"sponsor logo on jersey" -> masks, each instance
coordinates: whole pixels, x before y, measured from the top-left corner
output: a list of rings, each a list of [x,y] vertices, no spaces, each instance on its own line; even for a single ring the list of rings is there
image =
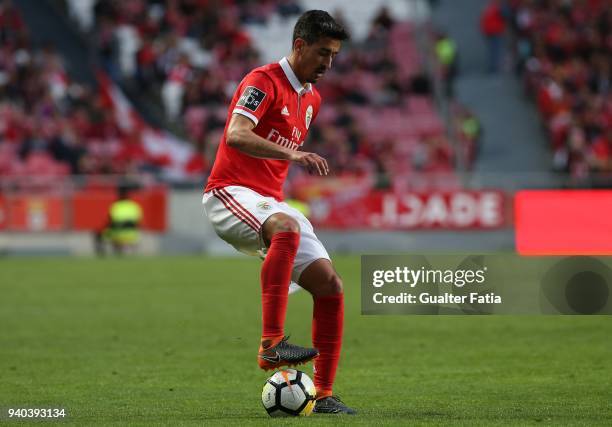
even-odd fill
[[[266,93],[259,89],[253,86],[247,86],[240,97],[236,105],[250,110],[254,112],[258,109],[266,95]]]
[[[312,105],[309,105],[306,111],[305,122],[306,128],[308,129],[310,125],[312,119],[313,113],[313,109]]]
[[[298,135],[294,134],[291,139],[281,135],[279,131],[275,129],[271,129],[266,139],[279,145],[288,148],[292,150],[296,150],[299,148],[303,141],[300,141]]]
[[[289,116],[290,114],[288,110],[287,106],[284,106],[281,112],[282,115]]]
[[[262,201],[256,204],[257,207],[262,210],[270,210],[272,207],[269,203],[265,201]]]

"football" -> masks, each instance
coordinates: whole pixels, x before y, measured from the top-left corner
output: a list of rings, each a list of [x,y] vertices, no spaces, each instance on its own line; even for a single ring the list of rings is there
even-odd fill
[[[275,417],[300,416],[309,416],[314,408],[316,394],[316,390],[313,381],[303,372],[293,369],[285,369],[274,373],[266,382],[263,388],[262,395],[262,402],[265,409],[270,416]]]

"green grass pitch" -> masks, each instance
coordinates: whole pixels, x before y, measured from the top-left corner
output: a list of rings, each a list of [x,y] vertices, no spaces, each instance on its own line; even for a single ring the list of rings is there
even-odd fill
[[[60,424],[157,425],[364,425],[612,425],[612,321],[611,317],[409,316],[360,316],[359,257],[336,257],[336,267],[344,279],[347,294],[345,342],[335,391],[361,412],[357,417],[315,416],[303,419],[271,420],[261,406],[260,392],[267,375],[255,366],[260,326],[259,261],[250,259],[215,259],[196,257],[124,259],[3,259],[0,263],[0,423],[23,425],[25,420],[7,421],[6,408],[66,407],[68,417]],[[311,299],[304,291],[291,297],[286,328],[295,343],[310,343]],[[37,421],[35,425],[49,425],[50,421]],[[311,375],[311,366],[302,368]]]

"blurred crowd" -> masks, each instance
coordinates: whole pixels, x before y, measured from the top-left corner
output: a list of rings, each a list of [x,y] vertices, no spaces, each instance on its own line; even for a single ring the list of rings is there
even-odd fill
[[[271,14],[277,13],[285,16],[300,13],[301,9],[291,0],[244,1],[186,0],[101,0],[93,6],[94,22],[91,32],[106,68],[116,80],[135,84],[141,92],[147,92],[157,98],[169,122],[177,122],[185,128],[190,139],[201,148],[205,146],[208,135],[223,126],[229,101],[237,84],[248,71],[260,65],[260,60],[244,27],[247,24],[264,24]]]
[[[247,72],[262,63],[244,26],[263,24],[275,13],[283,17],[294,16],[302,12],[299,2],[291,0],[243,1],[185,0],[124,0],[97,2],[93,8],[94,18],[91,33],[110,73],[116,78],[156,95],[169,121],[179,124],[188,136],[211,162],[223,130],[229,101],[237,84]],[[337,175],[380,173],[382,180],[416,171],[451,172],[454,166],[454,154],[446,136],[445,128],[433,105],[431,81],[423,68],[423,60],[415,47],[414,30],[409,23],[396,21],[386,8],[382,8],[372,21],[370,33],[365,40],[347,44],[328,75],[317,86],[325,100],[322,112],[311,130],[311,140],[316,150],[327,157]],[[343,20],[339,11],[336,18]]]
[[[29,35],[21,15],[10,1],[4,0],[0,5],[0,175],[26,175],[38,171],[52,175],[65,175],[78,165],[72,154],[79,149],[75,146],[70,146],[74,141],[63,136],[69,134],[72,127],[66,117],[67,110],[78,95],[87,96],[71,88],[60,58],[51,47],[35,50],[30,47]]]
[[[518,70],[523,75],[528,90],[534,97],[552,146],[554,163],[557,170],[570,173],[575,183],[579,184],[597,176],[612,177],[612,9],[609,0],[510,0],[508,14]]]
[[[139,93],[157,101],[163,110],[169,123],[179,128],[196,149],[200,161],[188,161],[194,171],[205,171],[212,163],[224,126],[229,102],[238,83],[247,72],[262,63],[250,39],[246,25],[263,25],[273,16],[294,17],[303,11],[297,0],[63,0],[85,35],[96,47],[105,70],[114,80],[137,87]],[[378,176],[380,185],[390,185],[416,172],[453,173],[458,153],[473,158],[473,145],[459,145],[460,153],[449,144],[447,130],[434,105],[433,88],[415,39],[415,29],[410,22],[398,22],[384,6],[373,19],[367,38],[347,43],[331,71],[317,86],[325,101],[317,122],[311,129],[311,143],[314,149],[328,158],[338,176]],[[152,156],[143,146],[141,130],[124,127],[108,94],[71,80],[60,55],[52,46],[33,48],[23,19],[10,0],[1,0],[0,5],[0,175],[38,175],[156,173],[167,166],[167,158]],[[465,109],[457,107],[454,115],[457,134],[469,142],[478,138],[478,121]],[[436,49],[441,73],[451,75],[454,47],[438,36]],[[343,20],[341,12],[337,12],[337,19]]]
[[[138,129],[128,130],[121,126],[108,97],[99,91],[71,80],[60,55],[51,45],[38,48],[32,47],[28,30],[21,15],[10,0],[2,0],[0,7],[0,176],[64,176],[70,174],[112,174],[147,173],[156,174],[164,165],[160,159],[152,157],[144,150]]]
[[[317,86],[324,100],[324,107],[312,131],[312,143],[317,151],[329,159],[332,167],[337,174],[359,175],[375,173],[379,178],[379,186],[392,185],[417,172],[430,172],[449,173],[453,171],[454,153],[446,136],[446,129],[434,106],[432,83],[423,66],[424,60],[416,46],[413,24],[406,22],[396,22],[387,9],[383,7],[372,21],[369,33],[363,41],[356,41],[344,47],[331,70]]]
[[[380,185],[390,185],[417,172],[453,173],[458,163],[468,170],[475,157],[481,130],[477,117],[454,101],[453,83],[457,72],[457,51],[453,40],[440,31],[433,34],[432,44],[435,61],[433,75],[425,71],[425,59],[417,48],[414,24],[398,20],[384,7],[373,17],[367,37],[347,43],[331,70],[317,86],[326,102],[310,133],[312,148],[325,156],[338,176],[378,176]],[[97,50],[107,74],[158,103],[169,123],[179,129],[193,144],[199,156],[192,170],[203,171],[212,164],[234,89],[247,72],[262,63],[246,29],[250,25],[264,25],[273,17],[294,17],[303,11],[298,0],[63,0]],[[492,0],[481,14],[480,25],[489,47],[489,71],[495,74],[503,63],[500,40],[510,32],[517,69],[536,102],[551,143],[555,168],[570,173],[577,183],[596,174],[612,175],[612,11],[607,0]],[[38,175],[157,173],[167,165],[167,159],[151,156],[143,147],[140,131],[123,127],[107,95],[70,79],[60,54],[50,45],[33,48],[27,27],[11,0],[0,0],[0,175]],[[451,133],[434,106],[434,76],[442,85],[442,95],[450,100]],[[448,134],[456,137],[455,145],[448,142]],[[343,22],[342,11],[335,11],[336,18]]]

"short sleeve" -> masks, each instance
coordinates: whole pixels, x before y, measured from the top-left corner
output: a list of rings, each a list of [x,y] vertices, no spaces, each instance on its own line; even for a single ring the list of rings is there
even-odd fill
[[[257,125],[265,113],[273,103],[275,94],[275,90],[271,79],[263,73],[258,72],[249,74],[243,81],[238,89],[240,94],[232,113],[237,113],[245,116],[251,120]]]

